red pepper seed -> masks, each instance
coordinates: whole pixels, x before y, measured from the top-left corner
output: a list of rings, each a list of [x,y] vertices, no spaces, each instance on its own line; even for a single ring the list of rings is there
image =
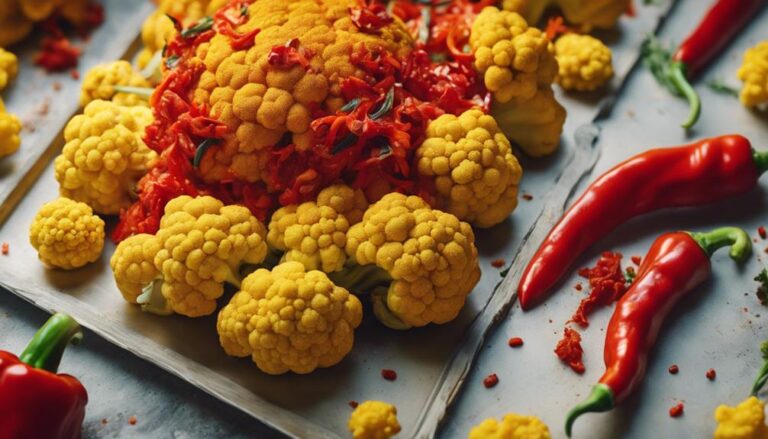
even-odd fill
[[[759,226],[758,229],[759,236],[763,239],[767,239],[768,235],[764,226]]]
[[[496,268],[502,268],[505,264],[505,260],[500,258],[501,259],[496,259],[492,261],[491,260],[491,265]]]
[[[674,406],[669,409],[669,416],[673,418],[676,418],[682,416],[684,412],[684,407],[683,403],[678,403],[678,404]]]
[[[706,375],[705,375],[708,380],[713,381],[716,377],[716,373],[715,369],[710,368],[706,373]]]
[[[136,416],[132,416],[128,419],[128,423],[131,425],[135,425],[137,424],[137,420]]]
[[[679,367],[675,364],[671,364],[673,365],[669,366],[668,371],[669,373],[674,375],[678,373],[679,371]]]
[[[583,289],[583,287],[581,283],[577,283],[574,288],[578,291],[582,291]]]
[[[524,343],[523,339],[519,337],[513,337],[509,339],[508,344],[511,347],[519,347],[523,345]]]
[[[348,403],[349,406],[354,409],[358,407],[359,403],[358,402],[354,400],[350,400]]]
[[[639,256],[633,256],[632,255],[631,260],[635,265],[640,265],[642,260],[643,259]]]
[[[483,384],[486,388],[490,388],[494,387],[498,384],[499,380],[496,374],[490,374],[483,380]]]
[[[9,253],[9,243],[5,242],[3,243],[2,244],[1,251],[3,255],[8,255]]]
[[[394,370],[388,369],[382,369],[381,371],[381,375],[384,379],[389,381],[393,381],[397,379],[397,374]]]

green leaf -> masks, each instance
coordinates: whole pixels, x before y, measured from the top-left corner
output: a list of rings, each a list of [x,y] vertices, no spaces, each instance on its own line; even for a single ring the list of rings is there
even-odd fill
[[[385,115],[392,109],[394,101],[394,86],[388,90],[384,100],[377,110],[370,114],[369,113],[369,117],[374,120],[378,120]]]
[[[193,167],[198,168],[203,157],[208,149],[212,146],[216,144],[220,140],[213,138],[207,138],[197,147],[193,162]]]
[[[193,26],[182,31],[181,36],[186,39],[194,37],[205,31],[210,30],[213,26],[213,20],[210,16],[206,16],[200,20]]]
[[[708,81],[707,81],[706,85],[713,91],[717,93],[738,97],[739,93],[738,89],[732,86],[727,84],[722,78],[714,78]]]
[[[764,269],[753,279],[760,283],[757,290],[756,294],[759,300],[762,305],[768,305],[768,269]]]
[[[342,107],[338,110],[345,113],[349,113],[357,109],[361,102],[360,98],[354,98],[348,102]]]
[[[666,47],[653,35],[649,35],[643,43],[641,49],[641,55],[643,64],[652,74],[660,85],[662,85],[675,95],[680,96],[680,92],[671,79],[670,70],[670,66],[672,62],[672,52]]]

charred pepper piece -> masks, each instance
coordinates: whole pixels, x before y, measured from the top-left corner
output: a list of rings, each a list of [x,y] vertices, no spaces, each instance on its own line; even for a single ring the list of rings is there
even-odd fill
[[[565,426],[566,434],[570,437],[574,421],[583,413],[608,411],[623,400],[638,386],[645,374],[649,351],[653,347],[663,322],[676,302],[709,278],[711,271],[710,256],[721,247],[731,246],[730,257],[738,262],[743,262],[750,256],[752,247],[749,235],[741,229],[733,227],[723,227],[707,233],[687,232],[666,233],[657,238],[644,258],[634,283],[619,301],[606,330],[604,357],[606,370],[586,400],[576,406],[568,413]]]
[[[599,177],[568,210],[547,236],[526,268],[519,283],[518,292],[522,309],[527,310],[544,300],[547,294],[563,276],[582,252],[631,218],[665,208],[705,205],[747,193],[755,187],[761,174],[768,169],[768,152],[753,151],[749,140],[738,134],[706,139],[686,146],[650,150],[626,160]]]
[[[80,437],[88,397],[86,390],[76,378],[63,374],[56,374],[63,353],[69,341],[79,341],[82,337],[79,324],[69,316],[64,314],[55,314],[37,332],[27,347],[19,357],[9,352],[0,351],[0,395],[0,430],[3,438],[31,438],[74,439]]]

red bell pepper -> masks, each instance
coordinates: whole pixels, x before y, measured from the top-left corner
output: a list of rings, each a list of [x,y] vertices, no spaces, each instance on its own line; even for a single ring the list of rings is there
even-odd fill
[[[633,217],[665,208],[705,205],[746,193],[756,187],[759,176],[768,169],[768,152],[753,152],[749,140],[739,135],[727,135],[703,140],[687,146],[651,150],[633,157],[613,168],[598,178],[568,210],[547,236],[527,266],[520,280],[518,291],[521,307],[526,310],[541,302],[582,252],[622,224]]]
[[[605,332],[604,359],[606,370],[586,400],[575,407],[568,414],[565,427],[566,433],[570,437],[574,421],[582,414],[589,412],[600,412],[609,410],[622,401],[638,386],[645,374],[649,352],[654,345],[663,322],[675,304],[684,296],[709,278],[711,271],[710,257],[718,248],[731,245],[730,257],[739,263],[749,258],[752,249],[750,237],[745,231],[732,227],[725,227],[706,233],[673,232],[665,234],[656,239],[642,262],[634,282],[619,302]]]
[[[66,346],[71,341],[78,341],[82,336],[78,323],[69,316],[62,314],[54,314],[36,334],[22,354],[18,357],[11,353],[0,350],[0,436],[4,439],[76,439],[80,437],[88,397],[86,390],[78,380],[71,376],[63,374],[55,374]]]

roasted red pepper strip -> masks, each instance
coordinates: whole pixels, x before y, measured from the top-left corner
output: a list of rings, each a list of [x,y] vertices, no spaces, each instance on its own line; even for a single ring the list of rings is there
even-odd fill
[[[541,302],[583,251],[631,218],[664,208],[705,205],[746,193],[756,186],[759,176],[768,169],[768,152],[753,152],[749,140],[739,135],[729,135],[705,140],[687,146],[651,150],[631,158],[600,176],[570,208],[545,239],[523,273],[518,289],[521,306],[526,311]]]
[[[744,27],[749,20],[754,17],[759,9],[766,4],[765,0],[717,0],[696,28],[679,47],[673,56],[669,71],[671,81],[682,95],[688,100],[690,107],[689,119],[682,126],[686,128],[692,127],[698,119],[701,106],[699,96],[687,80],[692,78],[728,44]]]
[[[11,353],[0,350],[0,431],[3,438],[78,439],[81,435],[81,430],[88,398],[86,390],[78,380],[71,376],[63,374],[57,375],[56,371],[67,344],[72,340],[79,340],[82,336],[78,323],[65,314],[55,314],[36,334],[22,354],[18,357]]]
[[[656,239],[644,259],[636,279],[628,291],[619,301],[607,328],[604,350],[604,359],[606,370],[586,400],[575,407],[568,414],[565,427],[566,433],[570,437],[573,424],[577,417],[584,413],[608,411],[627,397],[637,386],[645,374],[649,352],[655,343],[660,327],[676,302],[706,280],[711,272],[710,258],[716,249],[731,245],[730,255],[735,261],[742,262],[750,256],[752,247],[749,235],[743,230],[732,227],[723,227],[707,233],[674,232],[665,234]]]

